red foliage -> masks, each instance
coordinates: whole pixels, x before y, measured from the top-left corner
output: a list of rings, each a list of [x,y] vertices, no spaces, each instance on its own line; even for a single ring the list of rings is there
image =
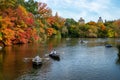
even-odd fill
[[[24,24],[25,24],[30,27],[34,26],[34,18],[32,14],[28,12],[27,12],[25,8],[21,6],[19,6],[16,11],[17,11],[18,21],[18,22],[20,25],[23,20]]]
[[[50,26],[54,24],[55,22],[55,17],[49,17],[47,20],[47,22],[49,25]]]

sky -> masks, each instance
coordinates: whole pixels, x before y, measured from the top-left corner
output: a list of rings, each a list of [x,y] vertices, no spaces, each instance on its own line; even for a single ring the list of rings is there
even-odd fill
[[[46,3],[48,7],[52,9],[52,12],[54,16],[57,11],[58,15],[64,18],[72,18],[77,21],[80,19],[81,16],[85,21],[86,22],[93,21],[97,22],[99,17],[102,17],[103,20],[113,20],[120,19],[120,0],[36,0],[34,1],[42,2]]]

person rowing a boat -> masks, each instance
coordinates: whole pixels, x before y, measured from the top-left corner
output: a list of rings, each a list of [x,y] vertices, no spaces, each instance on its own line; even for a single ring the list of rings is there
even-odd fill
[[[56,54],[56,50],[54,49],[53,49],[50,54]]]
[[[42,59],[38,56],[37,56],[33,59],[36,61],[40,61]]]

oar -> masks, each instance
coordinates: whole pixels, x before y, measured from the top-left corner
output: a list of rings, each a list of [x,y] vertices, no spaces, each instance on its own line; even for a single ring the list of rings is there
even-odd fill
[[[64,54],[64,52],[58,52],[56,53]]]
[[[32,59],[34,58],[24,58],[23,62],[24,60],[24,62],[28,62]]]
[[[51,58],[41,58],[44,60],[49,60]]]
[[[49,56],[49,54],[45,54],[45,57]]]

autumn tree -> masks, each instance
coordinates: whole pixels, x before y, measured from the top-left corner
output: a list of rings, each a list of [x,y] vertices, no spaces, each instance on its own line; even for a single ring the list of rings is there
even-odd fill
[[[88,37],[91,37],[93,38],[96,37],[94,38],[98,37],[97,34],[98,32],[97,23],[93,22],[95,21],[91,21],[89,22],[85,25],[89,25],[89,27],[88,34],[89,32]]]
[[[16,5],[17,0],[0,0],[0,11],[4,11],[2,10],[9,8],[14,8]]]
[[[107,37],[107,29],[105,25],[104,24],[99,22],[98,24],[97,22],[98,31],[97,35],[99,36],[97,37]]]
[[[115,32],[115,37],[120,37],[120,20],[116,20],[113,24],[114,25],[113,28]]]
[[[48,8],[46,3],[38,2],[38,7],[37,11],[38,9],[38,14],[36,16],[41,19],[45,19],[51,16],[52,16],[52,11],[49,7]]]
[[[53,27],[58,30],[61,30],[65,23],[65,19],[59,16],[57,12],[54,17],[55,17],[54,20],[55,18],[55,22],[53,26]]]

